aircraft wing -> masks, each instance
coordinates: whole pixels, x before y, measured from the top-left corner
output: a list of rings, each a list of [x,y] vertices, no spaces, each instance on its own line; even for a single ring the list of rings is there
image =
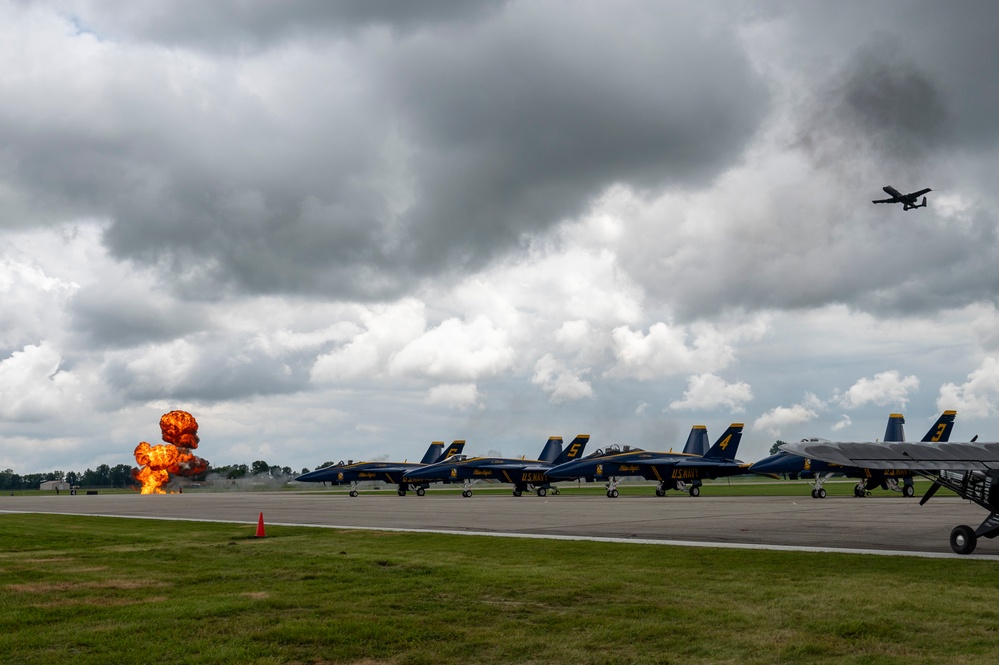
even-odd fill
[[[845,466],[875,469],[899,469],[915,471],[935,472],[943,470],[958,471],[999,469],[999,442],[960,442],[938,443],[908,442],[889,443],[857,442],[803,442],[785,444],[782,450],[807,458]]]
[[[418,467],[420,465],[406,464],[407,465],[384,466],[381,467],[358,469],[362,471],[380,473],[384,472],[391,473],[396,473],[408,471]]]
[[[501,463],[484,465],[479,468],[486,468],[496,470],[520,470],[530,468],[524,463],[518,463],[511,462],[507,463]],[[546,470],[551,467],[537,467],[541,470]]]
[[[516,467],[520,470],[525,472],[538,473],[546,473],[553,467],[549,466],[535,465],[529,465],[531,466]]]
[[[702,459],[698,456],[678,454],[668,454],[652,457],[645,457],[635,460],[622,460],[620,464],[630,464],[642,466],[652,466],[675,465],[679,462],[695,459]]]
[[[899,201],[896,199],[883,199],[881,200],[874,200],[871,202],[876,204],[880,203],[895,203]]]
[[[709,458],[695,457],[693,458],[686,458],[674,461],[675,466],[683,468],[702,467],[716,467],[720,465],[729,465],[733,463],[737,465],[743,465],[739,460],[727,460],[716,458]]]
[[[915,200],[929,192],[932,191],[931,188],[927,188],[906,195],[907,197],[911,197]]]

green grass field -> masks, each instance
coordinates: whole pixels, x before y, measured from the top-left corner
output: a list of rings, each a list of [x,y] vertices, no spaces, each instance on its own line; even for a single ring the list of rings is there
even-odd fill
[[[254,526],[43,515],[0,515],[0,661],[7,663],[355,663],[865,663],[897,660],[924,663],[993,662],[999,642],[996,563],[985,561],[759,551],[270,527],[266,539],[253,539]]]

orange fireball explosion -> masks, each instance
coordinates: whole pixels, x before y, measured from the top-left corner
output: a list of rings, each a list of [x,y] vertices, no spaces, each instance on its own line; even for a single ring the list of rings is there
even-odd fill
[[[162,438],[168,444],[152,446],[143,440],[135,449],[134,456],[140,468],[132,468],[132,478],[142,483],[141,494],[164,493],[162,487],[170,481],[171,475],[180,476],[193,476],[204,472],[208,466],[207,461],[194,455],[191,451],[197,447],[200,440],[197,435],[198,423],[192,415],[184,411],[175,410],[163,415],[160,421]]]

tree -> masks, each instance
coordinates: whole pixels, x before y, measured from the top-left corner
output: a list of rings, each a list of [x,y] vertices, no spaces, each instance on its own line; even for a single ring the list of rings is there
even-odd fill
[[[265,461],[261,460],[257,460],[252,463],[251,469],[251,473],[254,475],[268,474],[270,470],[270,465]]]
[[[237,465],[231,465],[226,467],[226,479],[232,479],[243,478],[248,474],[249,468],[244,464],[239,464]]]
[[[131,474],[131,466],[123,464],[119,464],[109,470],[109,482],[112,487],[125,487],[132,484],[133,480]]]
[[[770,455],[776,454],[782,446],[783,446],[787,443],[781,440],[777,440],[773,445],[770,450]]]

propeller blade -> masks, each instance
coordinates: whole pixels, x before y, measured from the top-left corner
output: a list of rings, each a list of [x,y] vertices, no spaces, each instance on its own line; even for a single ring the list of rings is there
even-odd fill
[[[923,505],[938,491],[941,486],[938,482],[934,482],[921,499],[918,505]]]

